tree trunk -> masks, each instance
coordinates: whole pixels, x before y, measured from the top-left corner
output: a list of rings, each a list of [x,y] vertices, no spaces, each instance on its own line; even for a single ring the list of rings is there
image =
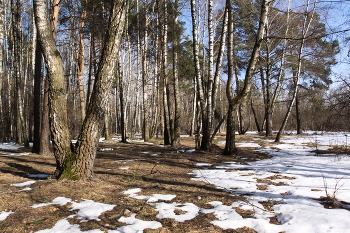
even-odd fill
[[[258,132],[261,132],[261,130],[257,116],[253,103],[253,101],[251,98],[251,108],[253,113],[254,119],[257,129]]]
[[[107,105],[106,111],[104,117],[103,132],[104,136],[104,140],[109,141],[107,140],[111,140],[110,131],[109,116],[109,112],[110,112],[108,104]]]
[[[83,83],[83,76],[85,64],[85,45],[83,36],[83,32],[85,24],[86,12],[86,7],[83,7],[80,25],[79,36],[79,49],[77,49],[76,54],[78,66],[77,64],[77,83],[79,91],[80,108],[81,116],[81,123],[84,120],[86,112],[86,107],[85,102],[86,104],[85,95],[85,86]]]
[[[15,114],[15,120],[16,126],[15,124],[16,134],[16,144],[21,145],[25,142],[26,138],[25,133],[26,133],[24,125],[25,124],[23,110],[24,112],[23,99],[23,93],[24,87],[22,73],[22,56],[23,58],[22,49],[22,43],[21,22],[22,24],[21,15],[21,4],[19,0],[11,0],[12,21],[13,43],[13,62],[15,85],[15,103],[16,107]]]
[[[82,129],[77,142],[76,159],[72,164],[74,168],[72,178],[88,179],[93,177],[93,166],[96,155],[99,135],[103,124],[103,120],[107,110],[112,84],[115,77],[114,72],[116,69],[119,56],[121,37],[123,32],[126,14],[126,0],[113,0],[113,5],[111,9],[109,25],[105,43],[101,59],[95,80],[95,83],[86,117],[83,124]]]
[[[228,11],[228,43],[227,48],[228,70],[228,77],[226,87],[226,95],[229,102],[226,124],[226,142],[224,150],[224,155],[231,155],[236,153],[235,140],[234,105],[233,101],[234,97],[233,88],[232,90],[233,82],[234,71],[233,62],[233,24],[233,18],[232,5],[231,0],[226,0],[226,7]]]
[[[125,120],[125,112],[124,95],[124,89],[123,80],[120,73],[118,71],[118,83],[119,91],[120,109],[120,127],[122,139],[121,142],[127,143],[126,137]]]
[[[49,115],[49,81],[47,77],[44,82],[44,94],[42,100],[42,109],[40,127],[40,139],[39,154],[42,155],[46,155],[50,153],[50,136]]]
[[[175,35],[173,41],[173,66],[174,86],[174,97],[175,107],[174,112],[175,110],[174,123],[174,135],[172,143],[171,142],[172,146],[176,145],[180,143],[180,97],[179,90],[178,59],[178,50],[179,42],[180,40],[179,35]],[[179,13],[175,12],[176,16],[175,17],[175,28],[178,24],[178,14]],[[178,0],[175,0],[175,6],[178,7]],[[178,10],[177,8],[176,11]]]
[[[256,39],[250,59],[248,65],[242,89],[240,91],[239,95],[233,96],[232,86],[233,78],[233,35],[232,13],[231,0],[227,0],[226,2],[229,13],[228,20],[229,33],[228,50],[228,74],[227,89],[226,91],[229,103],[229,108],[227,118],[227,129],[226,144],[224,152],[225,155],[233,155],[236,151],[235,142],[235,138],[234,129],[229,127],[234,127],[235,124],[233,123],[234,119],[231,113],[235,108],[237,106],[241,103],[251,90],[252,79],[256,65],[262,41],[263,41],[264,32],[269,6],[272,2],[269,0],[263,0],[261,4],[261,10],[259,23],[259,27],[257,33]]]
[[[213,88],[214,82],[214,40],[213,17],[213,0],[208,0],[208,31],[209,35],[208,42],[208,76],[207,93],[207,97],[206,116],[203,120],[203,130],[202,128],[203,133],[201,149],[205,150],[209,150],[211,146],[211,135],[213,128],[213,120],[214,114],[213,103],[215,100],[213,91],[214,87]]]
[[[165,3],[162,7],[159,3],[161,1],[157,1],[157,10],[160,27],[160,35],[161,57],[161,63],[162,85],[163,114],[163,122],[164,126],[163,130],[164,142],[165,145],[171,145],[173,135],[172,134],[170,116],[170,110],[169,112],[170,106],[169,100],[170,95],[168,85],[168,74],[169,76],[168,67],[168,55],[167,46],[168,38],[167,40],[168,27],[165,14],[167,10],[162,8],[167,7]],[[165,11],[161,13],[161,8]]]
[[[4,140],[4,135],[5,137],[4,130],[4,126],[5,122],[4,121],[3,102],[2,96],[3,86],[3,82],[5,75],[5,71],[4,66],[5,58],[3,50],[4,43],[5,23],[5,6],[4,1],[6,0],[0,0],[0,49],[0,98],[0,142],[1,144]]]
[[[146,17],[145,22],[146,20],[145,27],[146,28],[145,32],[143,44],[142,65],[142,72],[143,102],[143,138],[145,142],[148,142],[150,138],[150,126],[149,105],[149,98],[148,94],[149,90],[148,85],[148,63],[147,59],[148,51],[148,33],[147,29],[149,22],[148,13],[144,16]]]
[[[62,63],[62,59],[56,47],[54,38],[52,32],[52,28],[50,24],[49,16],[47,8],[47,0],[34,0],[34,11],[39,40],[46,63],[49,81],[49,98],[50,120],[50,125],[55,158],[56,160],[56,170],[53,177],[59,178],[65,167],[65,159],[71,156],[70,143],[70,139],[68,127],[66,101],[66,92],[64,74]]]
[[[35,58],[34,87],[34,94],[33,92],[34,98],[33,112],[34,118],[34,138],[32,150],[32,153],[39,153],[40,149],[40,133],[42,105],[41,97],[42,81],[42,54],[40,46],[38,39],[37,42],[35,54]]]
[[[307,32],[308,32],[310,25],[313,20],[314,15],[315,11],[315,8],[314,8],[309,19],[309,17],[310,12],[308,12],[308,8],[310,3],[310,0],[308,0],[306,6],[305,15],[302,28],[302,38],[300,42],[300,48],[299,46],[298,56],[297,71],[293,73],[294,88],[292,98],[286,114],[283,121],[278,133],[277,134],[275,140],[275,142],[280,142],[281,136],[284,130],[296,99],[298,91],[300,74],[301,71],[302,57],[305,41]],[[309,20],[309,22],[307,22],[308,18]]]
[[[89,68],[89,72],[88,81],[86,98],[86,102],[85,106],[87,107],[89,104],[91,94],[93,83],[93,76],[95,72],[95,66],[96,61],[95,56],[96,58],[95,51],[95,37],[93,33],[91,31],[90,38],[90,49]],[[86,114],[86,111],[85,112]]]
[[[297,93],[295,103],[296,114],[297,130],[297,134],[302,134],[302,127],[301,116],[300,107],[299,96]]]
[[[198,33],[197,22],[196,12],[197,12],[196,6],[196,2],[195,0],[191,0],[191,9],[192,25],[193,47],[193,53],[195,65],[195,71],[197,86],[198,95],[197,97],[200,104],[200,108],[202,123],[202,128],[203,130],[207,130],[207,125],[208,121],[207,117],[206,104],[203,87],[203,82],[201,72],[200,70],[199,51]],[[210,138],[206,138],[202,138],[202,143],[201,141],[200,149],[205,150],[209,150],[209,144]],[[204,135],[208,135],[207,132],[203,132],[203,136],[204,137]],[[200,132],[197,132],[197,136],[199,137]],[[196,124],[200,124],[199,122]]]

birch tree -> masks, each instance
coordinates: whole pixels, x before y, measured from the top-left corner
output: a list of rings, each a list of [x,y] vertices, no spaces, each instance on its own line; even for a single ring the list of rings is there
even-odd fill
[[[311,24],[314,18],[317,2],[315,2],[313,7],[311,11],[309,13],[310,2],[312,1],[308,0],[306,4],[304,15],[304,19],[302,25],[301,33],[302,33],[299,47],[297,56],[297,67],[295,71],[293,71],[293,82],[294,86],[293,91],[292,98],[288,107],[287,112],[284,118],[281,126],[276,136],[275,141],[275,142],[279,142],[282,134],[285,128],[287,122],[290,115],[295,102],[297,98],[297,96],[299,85],[299,81],[301,74],[301,69],[303,53],[306,37],[307,34],[309,30]]]
[[[195,65],[196,83],[197,90],[198,94],[198,99],[200,111],[201,122],[197,122],[200,124],[199,129],[202,128],[202,138],[200,143],[198,142],[199,148],[203,150],[209,150],[212,142],[213,136],[213,123],[216,93],[218,84],[218,80],[220,73],[221,69],[222,53],[221,45],[219,55],[216,62],[216,72],[214,76],[214,51],[213,16],[213,0],[208,0],[208,34],[209,32],[208,45],[209,62],[208,67],[208,77],[207,82],[205,82],[201,70],[199,58],[200,51],[199,48],[198,29],[197,16],[197,11],[198,11],[195,0],[191,0],[191,10],[192,26],[193,48],[193,53]],[[225,34],[222,34],[221,43],[222,45],[224,41]],[[225,28],[227,24],[223,23],[223,28]],[[197,135],[198,137],[200,133],[198,129]]]

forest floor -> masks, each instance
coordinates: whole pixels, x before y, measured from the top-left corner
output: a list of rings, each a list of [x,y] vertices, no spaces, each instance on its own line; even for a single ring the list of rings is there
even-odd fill
[[[70,224],[78,224],[81,231],[95,232],[91,229],[99,229],[103,232],[118,229],[126,224],[117,220],[123,217],[130,217],[131,213],[135,213],[138,219],[161,222],[162,227],[157,229],[145,229],[144,232],[257,232],[251,228],[247,227],[226,230],[210,223],[218,218],[213,213],[205,214],[199,212],[197,216],[190,220],[181,222],[171,218],[157,218],[157,212],[154,205],[141,198],[130,198],[124,191],[138,188],[142,189],[137,195],[151,196],[155,194],[176,195],[169,203],[191,203],[200,208],[210,208],[209,202],[219,201],[225,205],[231,205],[234,201],[246,201],[246,196],[233,194],[215,186],[212,182],[194,180],[192,172],[198,168],[198,164],[219,166],[227,162],[236,162],[242,164],[270,158],[269,153],[260,152],[248,147],[240,148],[238,156],[230,157],[221,155],[224,145],[215,143],[212,152],[194,151],[194,138],[182,137],[180,146],[174,148],[161,145],[161,139],[153,139],[151,144],[134,141],[127,143],[122,143],[114,141],[100,143],[95,164],[95,179],[91,181],[78,181],[45,179],[45,176],[52,174],[55,168],[55,161],[53,155],[42,156],[30,153],[30,148],[21,148],[17,150],[0,150],[0,212],[12,212],[6,219],[0,222],[0,232],[34,232],[45,229],[51,229],[60,219],[67,218]],[[95,219],[83,221],[79,217],[75,216],[68,218],[74,211],[71,203],[61,205],[52,203],[56,197],[64,197],[79,202],[86,200],[114,205],[110,210],[104,212]],[[242,209],[235,207],[236,212],[244,218],[251,218],[254,213],[248,209]],[[238,142],[245,141],[251,137],[250,135],[236,137]],[[24,188],[20,185],[15,185],[29,181],[34,181]],[[280,224],[276,218],[271,217],[270,224]],[[224,141],[224,135],[219,135],[214,142]],[[268,184],[257,184],[257,189],[264,189]],[[175,214],[180,215],[187,212],[177,208]],[[264,203],[265,207],[271,209],[274,203]],[[32,206],[41,203],[50,203],[38,208]],[[1,156],[11,152],[14,156]],[[260,141],[266,145],[271,142]],[[274,184],[271,180],[270,184]]]

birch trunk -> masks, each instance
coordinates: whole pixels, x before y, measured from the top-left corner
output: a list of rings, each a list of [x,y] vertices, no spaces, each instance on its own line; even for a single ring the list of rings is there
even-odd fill
[[[275,140],[275,142],[280,142],[281,136],[284,130],[293,107],[297,97],[299,84],[300,75],[302,62],[303,51],[306,38],[310,25],[313,20],[314,14],[316,9],[315,5],[310,15],[310,19],[308,18],[309,12],[310,14],[309,10],[310,0],[308,0],[306,4],[305,16],[302,27],[302,38],[300,42],[300,45],[298,53],[298,58],[297,69],[295,74],[293,78],[294,82],[294,88],[292,98],[286,114],[283,121],[278,133],[277,134]]]
[[[42,78],[42,54],[40,45],[38,39],[35,51],[35,58],[34,79],[34,94],[33,92],[34,98],[33,114],[34,116],[34,139],[33,144],[32,153],[39,153],[40,149],[40,139],[41,131],[40,133],[41,113],[42,102],[41,100]]]
[[[143,102],[143,138],[145,142],[149,141],[150,137],[150,125],[149,106],[149,102],[148,91],[149,93],[148,86],[148,63],[147,59],[148,49],[148,33],[147,29],[149,22],[149,17],[147,13],[146,13],[145,17],[146,17],[145,21],[145,26],[146,30],[145,30],[142,53],[142,72]]]
[[[113,4],[111,9],[109,25],[105,43],[98,69],[92,94],[90,103],[87,110],[87,114],[84,121],[81,132],[78,138],[76,153],[76,159],[73,163],[73,169],[67,173],[74,171],[73,178],[84,179],[89,179],[93,177],[93,166],[96,155],[99,135],[103,124],[103,120],[107,110],[111,90],[114,78],[114,72],[116,69],[119,58],[119,54],[121,38],[123,32],[127,9],[126,8],[127,5],[125,0],[113,0]]]
[[[195,65],[195,71],[197,86],[198,95],[197,97],[200,104],[200,109],[203,128],[207,127],[208,119],[206,108],[206,103],[204,93],[202,76],[200,70],[199,52],[198,31],[196,12],[197,12],[196,4],[196,0],[191,0],[191,9],[192,25],[193,47],[193,53]],[[200,147],[200,149],[207,150],[209,150],[208,145],[209,147],[209,138],[204,138],[204,136],[203,136],[202,140]],[[197,136],[199,136],[200,132],[197,132]],[[208,134],[204,133],[202,135],[207,135]],[[198,124],[200,124],[199,121]]]
[[[15,120],[16,126],[15,124],[16,134],[16,144],[22,145],[26,139],[25,132],[26,134],[25,128],[24,115],[23,111],[24,105],[23,107],[24,101],[23,96],[24,86],[22,74],[22,61],[23,63],[22,56],[23,58],[22,49],[23,45],[22,44],[22,33],[20,28],[22,23],[21,16],[21,4],[19,0],[12,0],[11,3],[12,18],[13,54],[13,65],[14,71],[13,71],[15,82],[15,103],[16,107],[15,114]]]
[[[34,11],[36,24],[38,32],[38,37],[44,56],[47,68],[49,84],[49,92],[50,126],[56,162],[56,170],[54,174],[54,177],[58,178],[63,171],[66,158],[71,155],[70,144],[70,139],[68,127],[66,101],[66,93],[64,73],[62,65],[62,59],[56,47],[55,40],[52,31],[51,23],[49,19],[49,15],[47,7],[47,0],[34,0]]]

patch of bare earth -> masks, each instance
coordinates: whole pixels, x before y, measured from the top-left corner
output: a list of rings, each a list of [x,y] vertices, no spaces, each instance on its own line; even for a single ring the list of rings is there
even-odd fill
[[[33,232],[44,229],[52,228],[57,222],[77,212],[70,209],[70,203],[63,206],[57,205],[49,205],[37,208],[30,207],[35,204],[51,202],[58,197],[65,197],[77,202],[87,199],[103,203],[117,205],[113,210],[104,212],[100,217],[100,221],[94,220],[83,222],[75,217],[67,220],[72,224],[79,224],[82,231],[97,229],[104,231],[115,229],[126,224],[118,222],[119,217],[128,215],[128,210],[137,214],[137,218],[149,221],[160,221],[163,227],[155,230],[148,229],[144,232],[256,232],[248,227],[232,230],[224,230],[210,223],[217,218],[212,214],[200,214],[193,219],[183,222],[178,222],[172,219],[157,219],[155,207],[142,200],[130,198],[121,192],[133,188],[141,188],[140,195],[165,194],[175,194],[176,198],[169,202],[192,203],[201,208],[213,208],[206,203],[212,201],[220,201],[224,204],[229,205],[243,198],[223,191],[208,183],[191,180],[193,176],[188,173],[199,167],[194,166],[198,163],[208,163],[214,165],[220,165],[226,161],[234,161],[241,162],[266,158],[266,154],[255,152],[247,148],[239,150],[239,155],[234,158],[221,155],[223,149],[219,146],[215,146],[212,152],[197,151],[192,153],[184,153],[177,151],[181,149],[185,150],[193,148],[194,143],[192,138],[181,138],[181,146],[175,148],[158,146],[159,142],[152,145],[140,143],[121,143],[113,142],[100,144],[95,164],[95,179],[91,181],[78,181],[43,179],[37,178],[35,183],[29,186],[31,190],[21,191],[24,187],[11,186],[11,184],[34,180],[27,175],[34,174],[52,174],[55,168],[55,161],[53,155],[43,156],[30,153],[26,155],[18,156],[0,157],[0,211],[14,211],[4,221],[0,221],[1,232]],[[252,217],[252,213],[241,210],[236,210],[244,217]]]

